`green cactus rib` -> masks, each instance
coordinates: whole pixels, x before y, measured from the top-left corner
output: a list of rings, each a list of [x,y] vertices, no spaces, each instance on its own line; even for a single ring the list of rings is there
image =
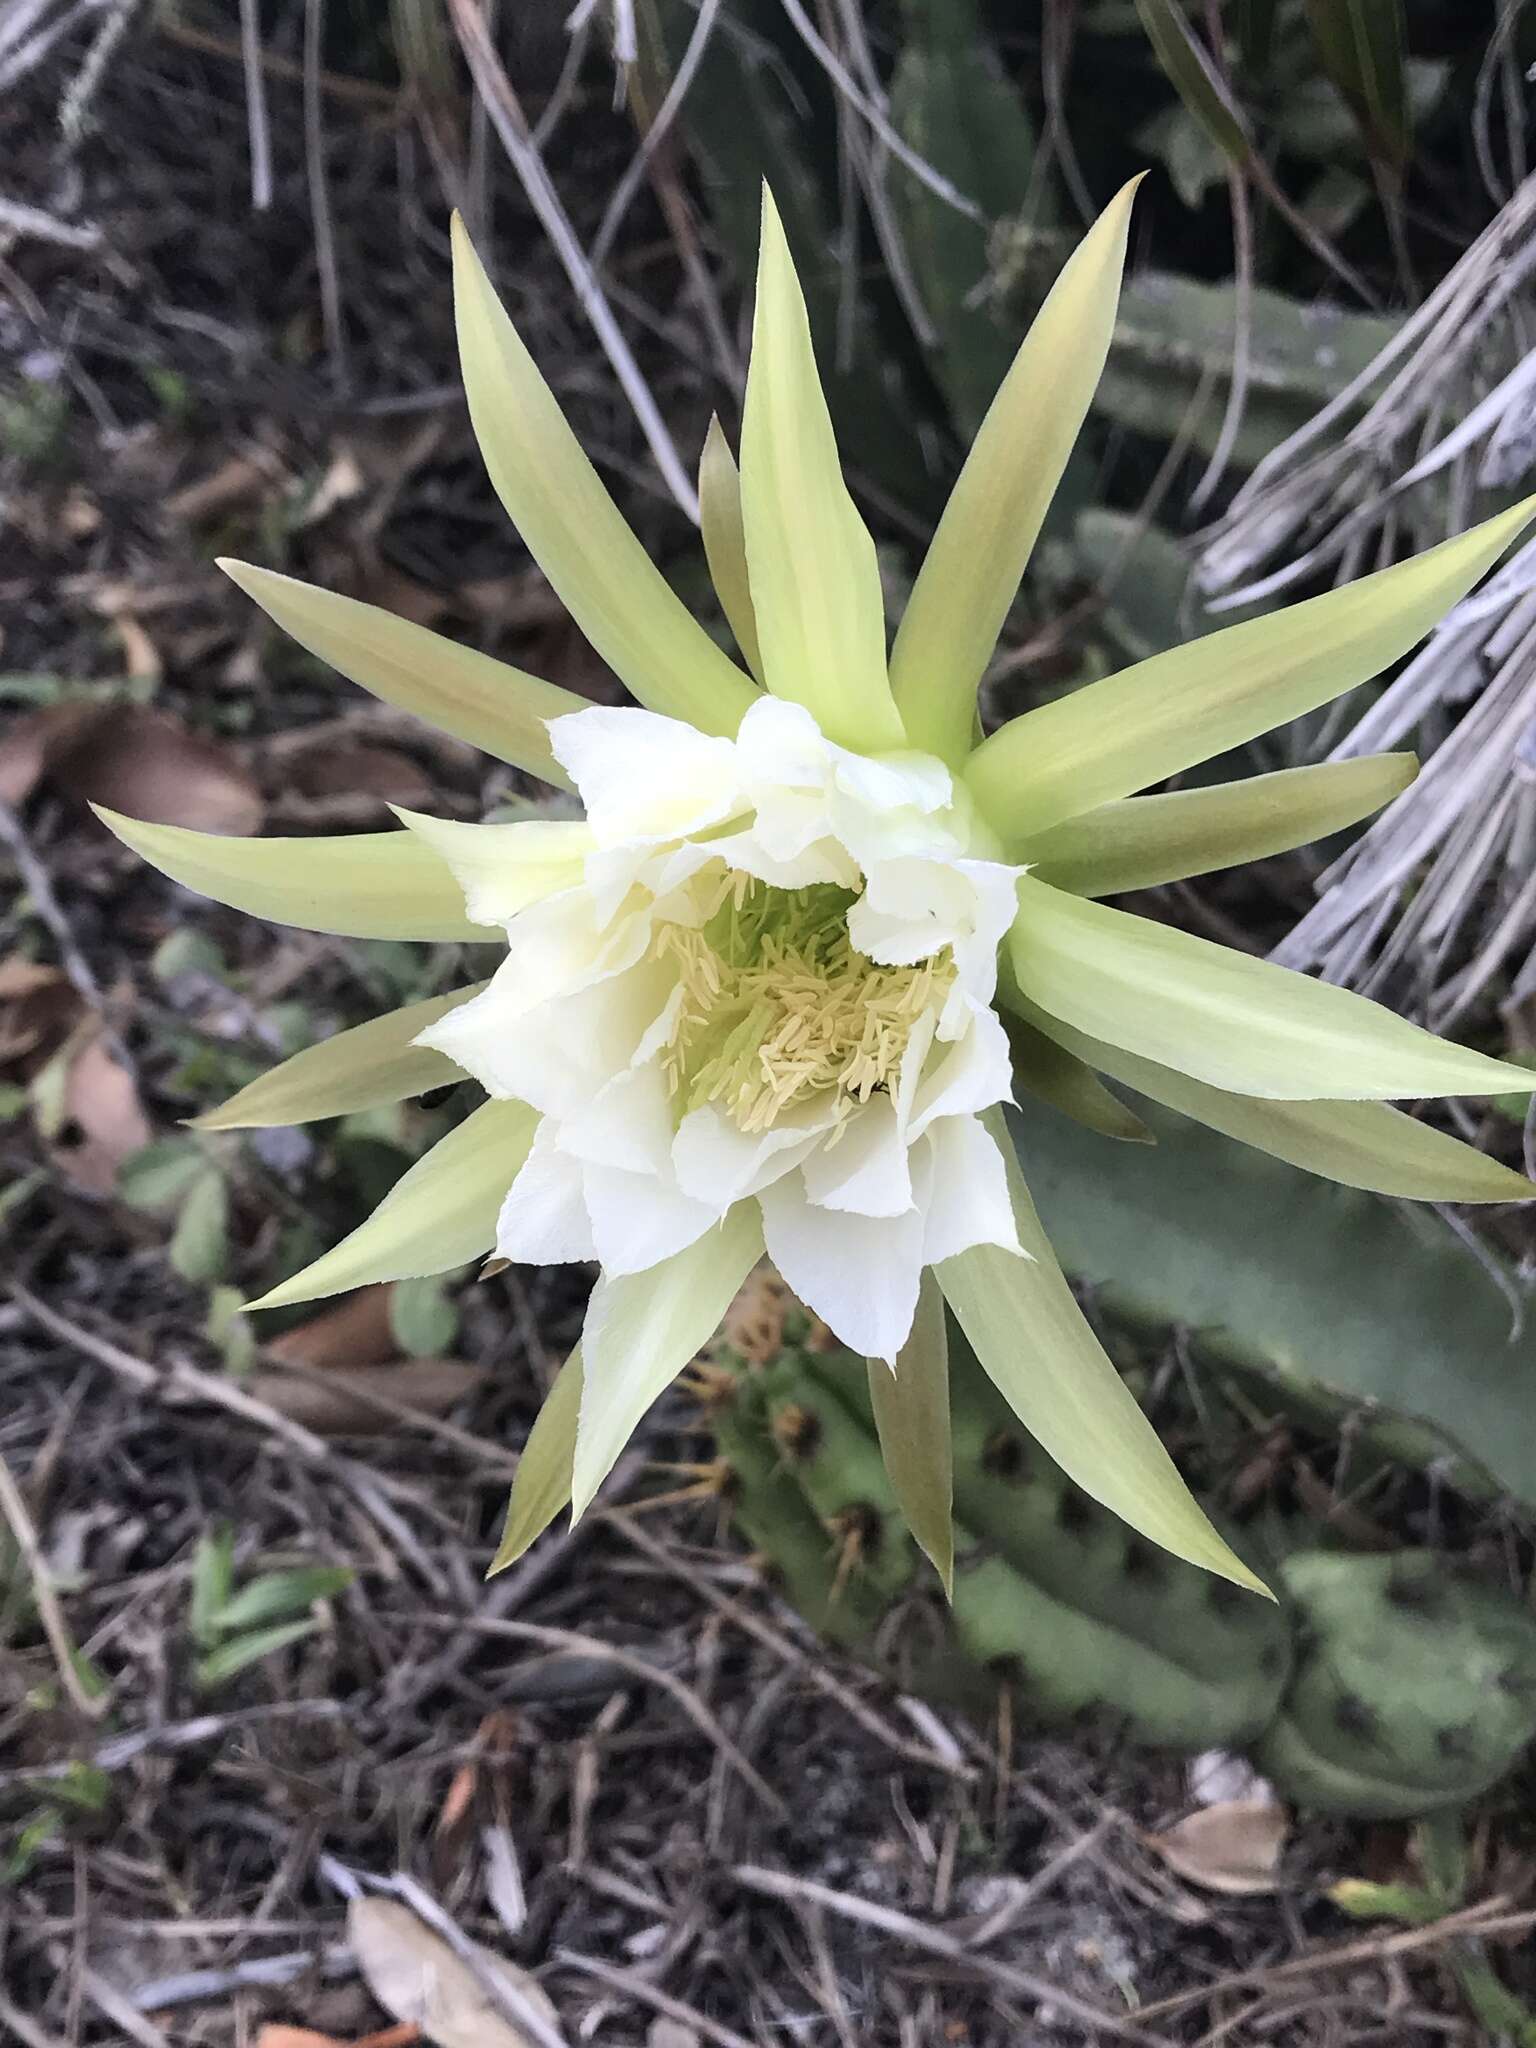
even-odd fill
[[[1403,1818],[1462,1803],[1494,1781],[1536,1732],[1536,1627],[1527,1613],[1492,1587],[1458,1578],[1427,1553],[1363,1557],[1304,1551],[1285,1562],[1280,1575],[1304,1649],[1280,1712],[1254,1748],[1255,1763],[1302,1804],[1372,1818]]]
[[[1536,1508],[1536,1319],[1512,1335],[1510,1304],[1492,1277],[1432,1214],[1327,1183],[1123,1091],[1158,1143],[1116,1144],[1031,1101],[1009,1115],[1022,1163],[1045,1228],[1069,1277],[1094,1288],[1096,1305],[1107,1318],[1139,1331],[1188,1331],[1196,1355],[1223,1369],[1258,1377],[1288,1405],[1320,1421],[1358,1414],[1366,1440],[1403,1463],[1435,1467],[1456,1489],[1480,1498],[1501,1493]]]
[[[1305,1549],[1264,1563],[1282,1595],[1278,1605],[1258,1601],[1143,1542],[1075,1489],[1020,1427],[962,1345],[952,1348],[957,1567],[950,1610],[902,1523],[880,1459],[861,1360],[788,1345],[763,1369],[740,1367],[715,1418],[737,1520],[775,1566],[785,1593],[813,1624],[908,1687],[974,1708],[1007,1686],[1025,1715],[1052,1725],[1092,1718],[1150,1746],[1187,1750],[1245,1747],[1282,1794],[1311,1809],[1368,1818],[1403,1818],[1463,1803],[1499,1780],[1536,1732],[1536,1621],[1507,1595],[1459,1576],[1427,1552],[1362,1557]]]

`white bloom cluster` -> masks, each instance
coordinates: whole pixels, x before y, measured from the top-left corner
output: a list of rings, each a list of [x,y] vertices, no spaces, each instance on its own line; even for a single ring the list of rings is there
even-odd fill
[[[422,1033],[497,1097],[530,1103],[543,1121],[499,1217],[497,1253],[520,1263],[598,1259],[606,1277],[642,1272],[693,1244],[742,1201],[758,1202],[767,1251],[791,1288],[852,1349],[893,1362],[910,1330],[922,1269],[981,1243],[1019,1251],[1002,1158],[976,1116],[1011,1093],[1008,1041],[993,1009],[998,947],[1016,916],[1016,869],[996,859],[946,767],[927,755],[860,757],[829,742],[804,707],[766,696],[748,711],[733,741],[644,710],[592,708],[551,723],[553,751],[580,791],[587,824],[552,828],[571,883],[505,917],[509,954],[488,988]],[[477,920],[517,899],[500,892],[482,857],[465,885]]]

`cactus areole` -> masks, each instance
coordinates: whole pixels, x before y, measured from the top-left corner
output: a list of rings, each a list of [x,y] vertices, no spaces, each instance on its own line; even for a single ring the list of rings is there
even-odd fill
[[[706,1341],[764,1246],[803,1301],[887,1376],[874,1406],[881,1448],[910,1528],[948,1581],[952,1563],[945,1303],[1019,1418],[1077,1486],[1166,1550],[1252,1588],[1261,1584],[1198,1507],[1075,1306],[1041,1229],[999,1114],[1015,1087],[1033,1089],[1093,1126],[1140,1134],[1100,1071],[1341,1181],[1429,1199],[1519,1200],[1523,1178],[1390,1106],[1390,1100],[1522,1089],[1525,1071],[1432,1037],[1369,1002],[1105,904],[1102,897],[1276,852],[1353,824],[1401,792],[1414,770],[1406,755],[1327,765],[1184,792],[1137,795],[1367,680],[1408,650],[1504,551],[1532,515],[1529,503],[1427,553],[1273,617],[1211,635],[1030,711],[978,742],[977,692],[1107,355],[1135,186],[1126,187],[1071,256],[982,421],[890,645],[876,547],[843,480],[794,264],[767,194],[738,467],[717,425],[703,448],[699,495],[703,547],[739,661],[691,617],[616,510],[456,222],[453,281],[466,394],[490,478],[533,557],[638,708],[605,708],[349,599],[240,563],[228,571],[302,645],[381,697],[581,798],[586,818],[471,825],[400,812],[402,831],[335,840],[235,841],[109,817],[120,837],[179,881],[255,913],[342,935],[484,942],[502,951],[490,981],[368,1023],[295,1057],[204,1120],[215,1129],[288,1122],[386,1103],[468,1076],[486,1097],[344,1242],[255,1305],[291,1303],[479,1258],[598,1263],[585,1329],[525,1449],[497,1562],[510,1562],[566,1504],[583,1511],[649,1405]]]

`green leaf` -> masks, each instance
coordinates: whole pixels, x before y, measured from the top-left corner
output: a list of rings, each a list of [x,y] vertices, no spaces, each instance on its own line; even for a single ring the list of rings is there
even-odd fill
[[[537,1113],[522,1104],[492,1100],[478,1108],[401,1176],[371,1216],[331,1251],[248,1306],[253,1310],[313,1300],[378,1281],[407,1279],[451,1270],[483,1255],[493,1246],[499,1209],[529,1150],[538,1121]]]
[[[732,734],[757,692],[749,680],[711,640],[669,586],[624,519],[568,425],[555,399],[496,295],[457,213],[452,223],[455,307],[463,378],[474,432],[492,485],[534,559],[592,646],[642,704],[714,734]]]
[[[717,416],[712,416],[702,452],[699,475],[701,534],[713,588],[745,662],[759,682],[763,682],[763,668],[749,579],[738,469]]]
[[[117,1190],[122,1199],[136,1209],[163,1215],[175,1210],[209,1170],[209,1153],[193,1138],[178,1135],[151,1142],[125,1159],[117,1171]]]
[[[1234,165],[1240,168],[1249,160],[1250,144],[1241,108],[1174,0],[1136,0],[1137,11],[1162,71],[1178,93],[1186,109],[1213,144]]]
[[[195,1687],[203,1691],[213,1690],[251,1665],[287,1646],[316,1633],[317,1625],[313,1620],[302,1619],[232,1638],[222,1643],[196,1663],[193,1674]]]
[[[1022,343],[973,443],[922,564],[898,630],[891,658],[891,683],[911,743],[958,766],[973,744],[976,692],[1084,418],[1107,355],[1115,319],[1135,184],[1133,180],[1113,199],[1066,264]]]
[[[248,914],[299,928],[350,937],[431,940],[500,940],[504,934],[471,923],[465,911],[462,893],[443,861],[420,839],[406,831],[324,838],[240,838],[138,821],[93,804],[96,815],[124,844],[180,885]]]
[[[1324,69],[1359,120],[1370,151],[1398,169],[1406,163],[1412,149],[1412,121],[1406,73],[1406,43],[1402,0],[1305,0],[1306,10]]]
[[[977,1246],[935,1267],[945,1298],[983,1368],[1032,1435],[1076,1484],[1143,1534],[1174,1554],[1263,1594],[1267,1589],[1221,1539],[1187,1489],[1159,1439],[1085,1321],[1063,1277],[1021,1175],[1000,1110],[982,1118],[1007,1161],[1023,1258],[995,1247]]]
[[[1189,790],[1122,799],[1066,820],[1010,849],[1043,882],[1078,895],[1101,898],[1244,864],[1321,840],[1356,823],[1394,799],[1412,782],[1418,766],[1415,755],[1403,753],[1316,764]]]
[[[829,738],[868,753],[898,749],[906,743],[887,677],[883,590],[874,544],[845,484],[815,358],[806,309],[777,210],[765,184],[751,356],[744,407],[741,452],[741,505],[753,608],[765,677],[775,694],[806,705]]]
[[[230,1598],[233,1582],[234,1535],[229,1525],[219,1524],[200,1538],[194,1550],[191,1568],[189,1626],[194,1641],[201,1646],[216,1640],[218,1618]]]
[[[1368,1101],[1274,1101],[1220,1090],[1079,1033],[1027,1005],[1027,1015],[1078,1057],[1140,1092],[1237,1140],[1337,1183],[1398,1197],[1435,1202],[1511,1202],[1536,1198],[1536,1188],[1525,1177],[1470,1146],[1383,1103]]]
[[[234,1377],[244,1376],[254,1365],[258,1347],[255,1333],[249,1318],[243,1313],[244,1297],[241,1288],[228,1284],[215,1286],[210,1290],[204,1328],[208,1339],[220,1352],[225,1370]]]
[[[964,771],[975,798],[994,829],[1011,842],[1163,780],[1318,707],[1378,674],[1415,644],[1501,555],[1536,513],[1534,498],[1435,548],[1329,593],[1172,649],[1012,720],[982,744]]]
[[[194,1119],[194,1128],[209,1131],[295,1125],[333,1116],[344,1116],[385,1106],[464,1079],[461,1068],[436,1049],[412,1044],[421,1031],[456,1007],[482,992],[488,983],[479,982],[462,989],[399,1009],[311,1045],[255,1080],[217,1108]]]
[[[547,721],[587,708],[589,700],[385,611],[281,574],[226,558],[218,564],[296,643],[381,700],[420,717],[439,730],[563,789],[573,787],[551,752]]]
[[[227,1183],[217,1167],[205,1164],[205,1169],[183,1198],[168,1249],[169,1264],[185,1279],[196,1286],[221,1278],[227,1261],[229,1197]]]
[[[911,1332],[892,1369],[881,1360],[867,1361],[869,1393],[883,1460],[898,1506],[913,1537],[932,1562],[948,1595],[952,1595],[954,1568],[953,1479],[950,1421],[948,1345],[942,1292],[931,1270],[923,1278]]]
[[[493,1575],[517,1561],[571,1500],[573,1462],[584,1375],[579,1345],[564,1362],[540,1409],[520,1456],[508,1503],[502,1536],[486,1576]]]
[[[1208,1084],[1240,1094],[1285,1099],[1380,1099],[1497,1094],[1521,1076],[1505,1063],[1442,1040],[1356,994],[1117,909],[1071,896],[1025,875],[1019,883],[1020,913],[1007,942],[1011,970],[1025,998],[1074,1029]]]
[[[335,1597],[351,1584],[355,1575],[349,1567],[315,1565],[272,1571],[250,1581],[225,1602],[214,1618],[218,1635],[239,1633],[288,1617],[306,1615],[316,1601]]]
[[[398,1281],[390,1296],[389,1315],[391,1331],[403,1351],[415,1357],[440,1357],[451,1349],[458,1332],[460,1318],[456,1303],[447,1296],[441,1276],[428,1276]]]

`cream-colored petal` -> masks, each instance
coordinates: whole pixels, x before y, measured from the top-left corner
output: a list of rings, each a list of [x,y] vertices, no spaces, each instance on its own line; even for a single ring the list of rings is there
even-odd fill
[[[521,1454],[510,1495],[502,1537],[487,1576],[503,1570],[517,1560],[570,1501],[573,1456],[584,1378],[580,1346],[567,1357],[540,1409]]]
[[[1536,514],[1535,497],[1434,548],[1326,594],[1176,647],[1011,720],[982,743],[966,766],[965,777],[987,822],[1011,845],[1088,810],[1147,788],[1312,710],[1369,680],[1410,649],[1495,562]]]
[[[936,1567],[947,1594],[952,1593],[954,1552],[953,1485],[947,1333],[942,1292],[930,1273],[923,1279],[910,1333],[893,1370],[877,1359],[868,1361],[868,1386],[883,1460],[903,1516],[914,1537]]]
[[[1358,822],[1407,789],[1418,767],[1415,755],[1400,753],[1316,764],[1206,787],[1115,801],[1063,822],[1025,841],[1016,851],[1038,879],[1082,896],[1100,897],[1150,887],[1246,863],[1319,840]]]
[[[717,416],[712,416],[701,456],[699,488],[702,539],[713,586],[745,662],[760,683],[764,677],[748,571],[738,469]]]
[[[1019,884],[1020,915],[1008,942],[1011,966],[1019,991],[1042,1011],[1076,1029],[1220,1089],[1268,1098],[1381,1100],[1449,1095],[1492,1095],[1530,1084],[1527,1071],[1442,1040],[1363,997],[1161,924],[1067,894],[1027,876]]]
[[[805,306],[776,208],[765,186],[752,347],[744,409],[740,487],[750,587],[765,679],[774,694],[806,705],[827,737],[848,748],[869,752],[893,751],[907,744],[887,680],[883,593],[874,545],[844,482],[831,422],[818,376]]]
[[[246,1307],[255,1310],[314,1300],[372,1283],[426,1276],[450,1270],[485,1254],[494,1246],[499,1209],[531,1146],[538,1123],[537,1114],[521,1103],[488,1102],[472,1113],[409,1169],[369,1218],[327,1254]]]
[[[502,823],[473,823],[438,819],[397,806],[390,806],[402,824],[421,837],[452,874],[463,891],[468,915],[483,926],[503,925],[532,903],[582,882],[586,855],[595,843],[590,827],[580,821],[536,820]]]
[[[493,486],[535,560],[595,650],[643,704],[712,733],[732,733],[758,692],[688,612],[637,540],[587,458],[499,300],[457,215],[453,220],[454,290],[463,378],[473,427]]]
[[[586,699],[384,610],[254,565],[222,557],[218,565],[298,644],[376,697],[411,713],[437,728],[541,779],[568,788],[568,779],[551,753],[546,727],[551,719],[582,709]]]
[[[597,1283],[582,1336],[585,1378],[575,1450],[572,1500],[573,1518],[584,1512],[645,1412],[714,1333],[741,1284],[762,1254],[762,1234],[754,1202],[743,1202],[733,1209],[716,1228],[665,1263],[640,1273]]]
[[[502,933],[470,922],[459,886],[441,859],[423,842],[405,832],[308,839],[238,838],[134,820],[95,804],[96,815],[135,853],[182,886],[246,913],[303,929],[350,937],[416,940],[500,940]]]
[[[985,1122],[1006,1161],[1023,1258],[986,1245],[963,1253],[935,1268],[946,1299],[983,1368],[1045,1451],[1077,1485],[1146,1536],[1176,1555],[1259,1592],[1268,1591],[1218,1535],[1189,1492],[1153,1429],[1081,1314],[1051,1249],[1019,1170],[1001,1111],[992,1111]]]
[[[1090,1037],[1035,1009],[1033,1021],[1075,1055],[1137,1091],[1228,1136],[1330,1180],[1396,1197],[1437,1202],[1500,1203],[1536,1199],[1536,1184],[1465,1143],[1380,1101],[1271,1100],[1222,1090]]]
[[[486,988],[484,982],[404,1007],[320,1041],[289,1058],[242,1089],[217,1108],[191,1120],[195,1129],[222,1130],[290,1126],[388,1105],[464,1079],[463,1070],[440,1052],[413,1043],[418,1033]]]
[[[898,631],[891,659],[891,684],[911,742],[958,767],[972,746],[977,690],[1104,366],[1115,320],[1136,178],[1114,198],[1068,261],[1025,338],[977,434],[921,567]]]

